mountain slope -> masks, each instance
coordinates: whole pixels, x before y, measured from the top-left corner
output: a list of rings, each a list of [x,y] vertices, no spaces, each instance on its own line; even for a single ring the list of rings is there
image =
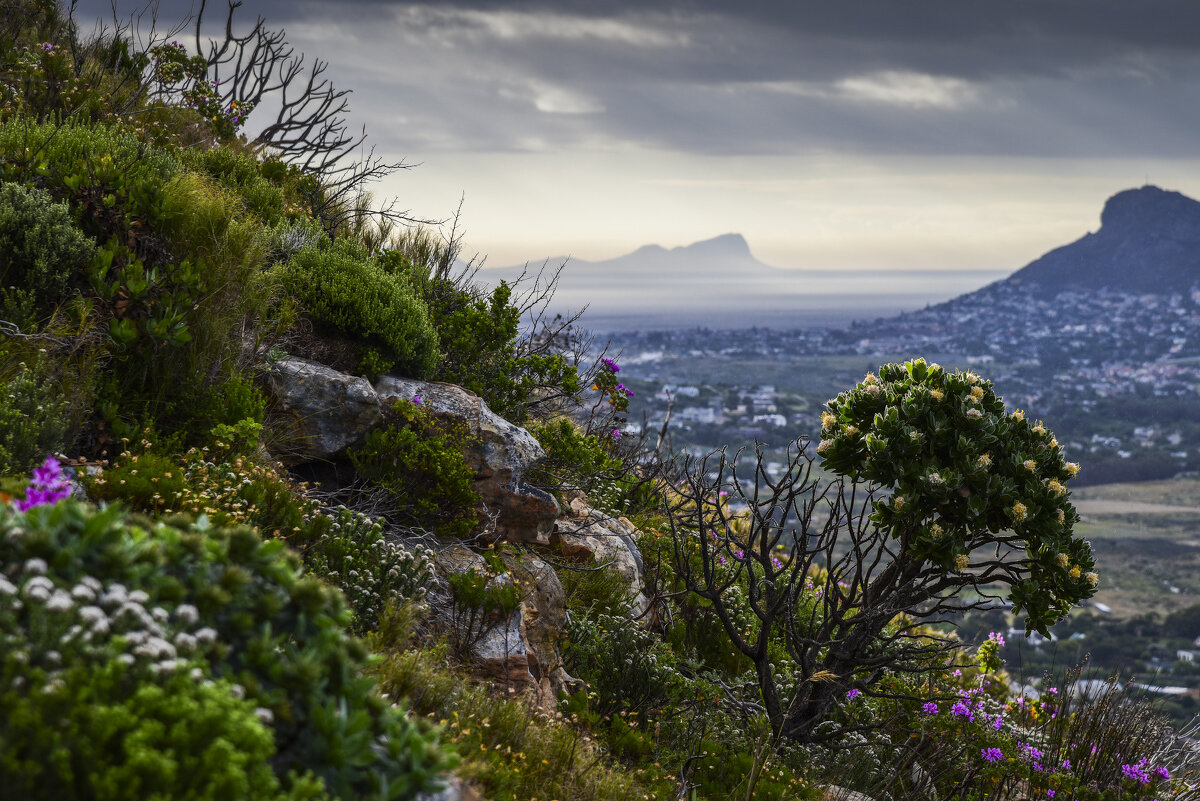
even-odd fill
[[[1182,194],[1147,185],[1140,188],[1122,191],[1108,199],[1101,215],[1101,228],[1070,244],[1051,251],[1017,272],[1006,281],[1014,284],[1033,284],[1052,291],[1108,289],[1133,293],[1186,292],[1200,281],[1200,203]]]

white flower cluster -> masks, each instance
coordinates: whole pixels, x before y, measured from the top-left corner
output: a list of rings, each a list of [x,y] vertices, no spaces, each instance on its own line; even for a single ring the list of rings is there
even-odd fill
[[[20,653],[19,661],[47,671],[41,690],[51,692],[61,686],[60,671],[74,663],[96,664],[114,658],[133,669],[144,669],[155,675],[169,675],[201,655],[217,640],[218,634],[212,627],[195,628],[201,619],[195,606],[183,603],[172,612],[162,606],[152,605],[150,596],[142,590],[131,590],[117,581],[106,585],[92,576],[84,576],[71,587],[61,586],[46,575],[47,565],[42,559],[29,559],[13,577],[0,575],[0,650],[13,649]],[[20,674],[11,680],[18,685],[24,684],[26,677]]]

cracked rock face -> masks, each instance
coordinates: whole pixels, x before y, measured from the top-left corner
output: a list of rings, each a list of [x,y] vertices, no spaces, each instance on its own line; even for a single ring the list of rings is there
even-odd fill
[[[397,401],[418,398],[432,413],[464,428],[469,442],[463,457],[475,476],[472,488],[480,495],[485,517],[495,521],[495,536],[515,541],[547,544],[560,508],[552,495],[525,482],[526,475],[546,454],[532,434],[495,414],[478,396],[454,385],[383,376],[375,385],[360,377],[351,376],[304,359],[288,358],[275,363],[269,376],[270,388],[292,425],[291,461],[343,458],[348,448],[362,443],[370,431],[384,422],[385,412]]]
[[[289,443],[292,460],[325,459],[343,455],[348,448],[362,443],[367,433],[383,421],[383,411],[376,391],[365,378],[348,375],[316,363],[296,358],[289,358],[274,363],[268,378],[271,390],[291,424],[293,437]]]
[[[589,506],[580,498],[571,501],[567,515],[558,521],[555,527],[554,540],[561,545],[563,555],[569,558],[592,557],[597,564],[611,564],[627,583],[633,604],[631,612],[636,618],[644,620],[650,605],[644,591],[645,587],[642,576],[643,562],[637,545],[638,531],[627,518],[609,516]]]

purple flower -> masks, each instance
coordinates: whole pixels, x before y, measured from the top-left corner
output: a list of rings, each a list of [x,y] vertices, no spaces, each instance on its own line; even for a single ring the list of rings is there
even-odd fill
[[[981,749],[981,754],[984,761],[991,763],[1001,761],[1005,758],[1001,750],[1001,749],[994,747]]]
[[[1003,634],[999,632],[990,632],[987,639],[994,641],[998,647],[1003,647],[1007,644]]]
[[[604,367],[608,369],[612,373],[619,373],[620,371],[619,365],[613,359],[605,358],[601,358],[600,360]]]
[[[423,402],[421,395],[417,394],[413,396],[412,401],[415,404],[422,404]]]
[[[992,722],[992,726],[994,730],[999,731],[1002,727],[1003,723],[1002,716],[998,715],[994,717]]]
[[[16,502],[17,511],[24,512],[35,507],[56,504],[61,500],[70,496],[71,492],[69,481],[63,473],[61,466],[54,457],[47,457],[44,463],[33,471],[32,478],[24,499]]]
[[[1050,789],[1048,790],[1047,791],[1047,796],[1051,798],[1055,797],[1055,790],[1051,789]]]
[[[931,701],[924,704],[922,708],[925,714],[930,716],[938,714],[939,709],[937,703]]]
[[[1168,769],[1164,767],[1157,767],[1154,772],[1156,773],[1161,780],[1166,781],[1170,780],[1170,774]]]
[[[619,429],[613,428],[610,435],[614,439],[618,439],[621,437],[621,433]]]
[[[1061,764],[1061,768],[1068,771],[1071,770],[1071,763],[1069,759],[1064,759]]]
[[[1125,764],[1121,766],[1122,773],[1127,777],[1136,781],[1140,784],[1145,785],[1150,782],[1150,778],[1145,769],[1145,759],[1135,765]]]
[[[853,700],[859,697],[860,691],[856,688],[849,690],[846,694],[846,699],[849,701]]]
[[[953,716],[966,718],[969,722],[974,720],[974,714],[969,705],[964,700],[960,700],[951,707],[951,713]]]

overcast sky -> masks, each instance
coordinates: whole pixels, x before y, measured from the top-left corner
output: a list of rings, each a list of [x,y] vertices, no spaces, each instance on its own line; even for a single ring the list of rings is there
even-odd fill
[[[447,217],[462,197],[469,246],[497,266],[559,254],[602,260],[651,242],[674,247],[728,232],[742,233],[760,259],[783,268],[921,267],[1016,269],[1045,251],[1095,229],[1105,197],[1145,181],[1200,197],[1200,3],[1186,0],[888,0],[634,2],[630,0],[435,3],[245,0],[244,22],[260,13],[304,52],[328,60],[336,84],[353,89],[352,112],[382,154],[420,164],[379,187],[422,217]],[[162,19],[183,15],[189,2],[163,3]]]

